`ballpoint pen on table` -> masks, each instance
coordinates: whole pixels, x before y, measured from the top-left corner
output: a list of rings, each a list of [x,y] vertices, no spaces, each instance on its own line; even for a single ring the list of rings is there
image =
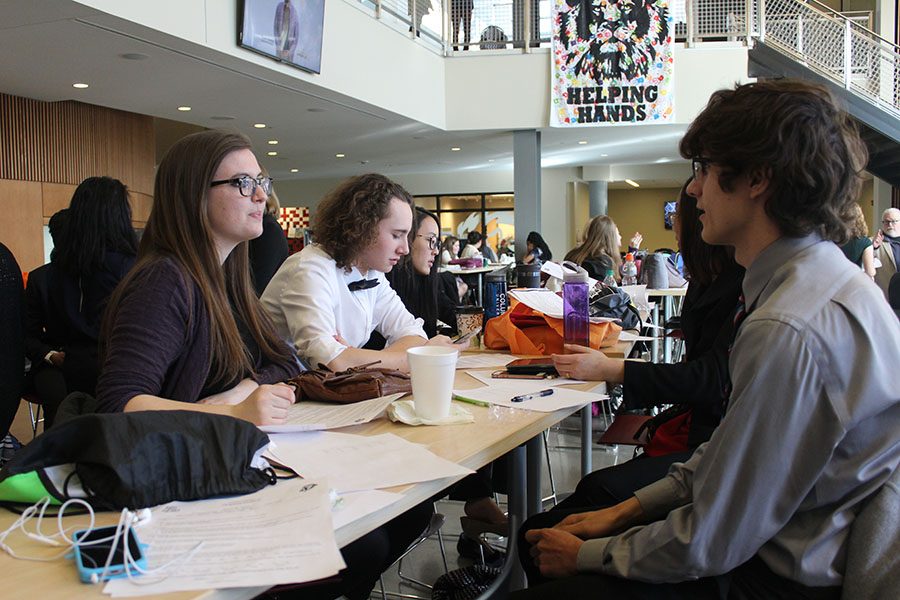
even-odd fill
[[[550,388],[538,392],[511,397],[511,402],[522,402],[536,398],[548,396],[554,394],[554,389]]]

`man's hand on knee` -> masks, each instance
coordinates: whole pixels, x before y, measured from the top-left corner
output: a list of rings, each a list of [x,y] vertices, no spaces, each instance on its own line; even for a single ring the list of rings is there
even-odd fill
[[[528,531],[525,535],[526,540],[533,545],[530,552],[534,563],[539,569],[542,575],[549,577],[563,577],[575,575],[577,571],[577,556],[583,541],[572,534],[556,529],[538,529]]]

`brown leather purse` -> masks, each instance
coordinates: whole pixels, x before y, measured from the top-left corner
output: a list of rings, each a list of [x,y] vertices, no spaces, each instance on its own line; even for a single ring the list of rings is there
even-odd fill
[[[348,404],[401,392],[411,393],[411,380],[408,374],[397,370],[373,367],[381,361],[377,361],[336,372],[321,363],[318,369],[304,372],[287,382],[296,386],[296,401],[315,401]]]

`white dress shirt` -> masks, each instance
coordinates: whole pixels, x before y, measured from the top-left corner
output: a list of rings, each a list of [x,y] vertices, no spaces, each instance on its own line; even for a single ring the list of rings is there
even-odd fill
[[[261,298],[262,304],[273,320],[278,334],[285,339],[293,342],[298,353],[314,368],[320,363],[327,364],[349,347],[360,348],[368,341],[373,331],[381,332],[389,345],[406,336],[419,336],[427,339],[422,320],[412,316],[380,271],[370,270],[364,275],[354,266],[349,272],[335,264],[335,260],[317,245],[312,244],[286,260],[270,282]],[[377,280],[379,285],[362,290],[350,291],[348,284],[362,279]],[[339,334],[349,345],[343,344],[334,339]]]

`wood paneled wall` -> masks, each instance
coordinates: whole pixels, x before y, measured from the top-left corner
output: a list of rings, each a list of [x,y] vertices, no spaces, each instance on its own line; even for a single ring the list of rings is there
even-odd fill
[[[67,206],[77,185],[88,176],[105,175],[119,179],[127,185],[131,193],[133,216],[136,227],[143,227],[151,208],[155,153],[155,137],[152,117],[70,101],[51,103],[0,94],[0,240],[12,250],[23,270],[30,270],[43,263],[43,241],[42,226],[52,214]]]

